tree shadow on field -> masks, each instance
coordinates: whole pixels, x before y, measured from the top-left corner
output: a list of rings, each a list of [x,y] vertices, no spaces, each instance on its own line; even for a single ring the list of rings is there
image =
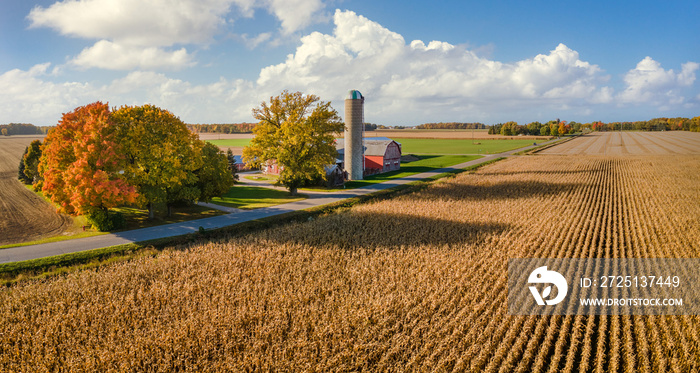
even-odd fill
[[[404,246],[436,245],[434,246],[457,245],[467,242],[483,241],[487,236],[498,234],[509,228],[507,224],[459,221],[420,216],[420,210],[416,208],[416,215],[393,213],[383,213],[359,211],[347,211],[326,216],[311,222],[290,226],[283,232],[276,231],[265,238],[276,241],[282,244],[287,243],[306,244],[314,246],[333,245],[348,249],[398,248]]]
[[[562,193],[568,193],[578,188],[582,188],[587,185],[583,183],[554,183],[535,181],[508,181],[508,182],[473,184],[467,184],[453,183],[439,184],[415,194],[411,197],[418,199],[427,200],[442,199],[475,201],[480,200],[504,200],[556,195]]]
[[[602,165],[595,165],[597,166],[588,167],[584,169],[576,170],[553,170],[549,169],[533,170],[508,171],[494,172],[479,172],[479,175],[488,176],[501,176],[524,175],[531,175],[536,176],[540,178],[544,175],[564,175],[587,174],[605,171]]]

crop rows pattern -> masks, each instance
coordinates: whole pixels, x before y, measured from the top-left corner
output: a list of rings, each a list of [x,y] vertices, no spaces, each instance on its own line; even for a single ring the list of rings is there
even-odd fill
[[[529,156],[509,159],[394,199],[363,205],[303,223],[296,223],[238,238],[166,252],[157,256],[0,290],[0,371],[323,371],[643,372],[700,371],[700,317],[692,316],[507,316],[507,259],[517,257],[590,258],[700,257],[700,156],[595,157],[565,156]]]

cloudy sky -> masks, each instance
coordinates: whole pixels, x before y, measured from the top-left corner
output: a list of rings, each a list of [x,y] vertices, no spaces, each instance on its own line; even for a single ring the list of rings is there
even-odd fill
[[[513,120],[523,123],[555,119],[589,121],[644,120],[662,116],[700,116],[700,23],[700,4],[697,0],[651,1],[533,1],[293,0],[2,0],[0,7],[0,123],[25,122],[53,126],[63,113],[100,99],[114,106],[150,103],[169,110],[188,123],[227,123],[253,121],[251,109],[285,89],[318,95],[343,114],[343,100],[348,90],[359,89],[366,97],[365,120],[384,125],[414,125],[426,122],[450,121],[494,123]]]

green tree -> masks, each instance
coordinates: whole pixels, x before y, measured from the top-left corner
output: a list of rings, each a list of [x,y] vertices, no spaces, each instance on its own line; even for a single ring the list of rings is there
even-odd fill
[[[234,180],[233,176],[229,170],[229,162],[227,156],[216,146],[210,143],[204,143],[202,150],[203,163],[201,168],[195,171],[198,178],[197,186],[200,191],[199,199],[208,202],[211,198],[223,195],[233,186]]]
[[[268,162],[275,162],[281,166],[280,182],[287,187],[292,195],[296,194],[299,186],[308,181],[325,178],[324,166],[335,162],[336,154],[334,134],[343,130],[344,126],[337,113],[331,106],[330,102],[324,102],[314,95],[304,95],[300,92],[290,93],[285,90],[279,96],[271,97],[269,103],[263,102],[260,107],[253,109],[253,116],[261,122],[254,128],[255,136],[243,151],[244,160],[251,166],[259,166]]]
[[[238,172],[238,168],[236,164],[235,157],[231,149],[229,148],[226,155],[228,163],[228,167],[229,171],[231,174],[233,181],[234,185],[239,179]]]
[[[123,106],[111,114],[117,130],[117,135],[123,147],[123,152],[127,161],[123,172],[129,183],[137,188],[139,193],[138,205],[148,207],[150,220],[154,218],[155,205],[164,203],[169,205],[177,201],[186,200],[196,200],[200,194],[197,184],[198,177],[194,172],[202,167],[201,149],[202,145],[196,134],[191,133],[183,122],[170,112],[151,105],[144,105],[135,107]]]
[[[41,146],[42,145],[40,140],[33,140],[30,144],[27,152],[24,156],[24,173],[29,180],[35,185],[39,182],[40,178],[38,167],[42,153]]]
[[[559,126],[558,122],[552,121],[550,121],[549,124],[549,131],[551,136],[557,136],[558,132]]]
[[[528,124],[526,128],[527,128],[527,132],[531,135],[536,135],[540,134],[540,129],[542,126],[543,125],[539,122],[535,121]]]
[[[24,173],[25,167],[25,157],[29,150],[29,147],[25,147],[25,150],[22,157],[20,158],[20,162],[18,168],[18,178],[22,183],[27,184],[27,185],[32,183],[32,179],[28,178],[26,174]]]

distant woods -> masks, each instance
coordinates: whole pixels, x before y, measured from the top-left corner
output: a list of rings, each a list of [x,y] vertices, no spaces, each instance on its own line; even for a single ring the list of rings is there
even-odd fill
[[[539,122],[532,122],[525,125],[520,125],[516,122],[510,122],[488,125],[478,122],[450,122],[424,123],[414,127],[394,125],[390,126],[365,122],[365,131],[388,129],[423,129],[430,130],[434,129],[453,130],[488,129],[490,134],[527,135],[550,135],[555,136],[559,134],[559,125],[563,122],[558,119],[543,124]],[[611,131],[628,130],[647,131],[678,130],[696,132],[700,132],[700,116],[692,118],[677,117],[673,118],[655,118],[647,121],[621,122],[612,122],[606,123],[598,121],[588,123],[566,122],[562,130],[566,130],[566,133],[573,133],[585,130],[596,131]],[[244,133],[252,133],[257,123],[244,123],[204,124],[187,124],[187,128],[193,133],[221,133],[225,134]],[[26,123],[12,123],[8,124],[0,124],[0,136],[45,134],[53,127],[41,127]],[[551,125],[556,124],[556,129],[552,131],[555,127]]]
[[[4,136],[22,135],[46,134],[51,127],[39,127],[32,124],[24,123],[12,123],[8,124],[0,124],[0,134]]]
[[[588,123],[579,123],[574,121],[568,122],[558,119],[550,121],[544,124],[537,122],[532,122],[526,125],[520,125],[516,122],[499,123],[487,127],[489,130],[489,134],[497,134],[510,136],[525,135],[540,135],[555,136],[576,133],[586,131],[617,131],[624,130],[647,131],[683,131],[700,132],[700,116],[691,119],[679,117],[675,118],[656,118],[646,121],[624,122],[615,122],[605,123],[600,121]]]
[[[476,122],[476,123],[447,122],[441,122],[439,123],[426,123],[419,125],[414,128],[419,129],[486,129],[487,127],[485,124]]]
[[[187,124],[187,128],[191,131],[195,133],[222,133],[226,134],[237,133],[252,133],[254,128],[258,123],[232,123],[230,124]]]
[[[651,131],[663,131],[665,130],[674,131],[678,130],[683,131],[700,132],[700,115],[691,119],[682,117],[672,118],[655,118],[647,121],[625,122],[618,122],[604,123],[599,121],[591,123],[591,129],[597,131],[611,131],[628,130]]]

